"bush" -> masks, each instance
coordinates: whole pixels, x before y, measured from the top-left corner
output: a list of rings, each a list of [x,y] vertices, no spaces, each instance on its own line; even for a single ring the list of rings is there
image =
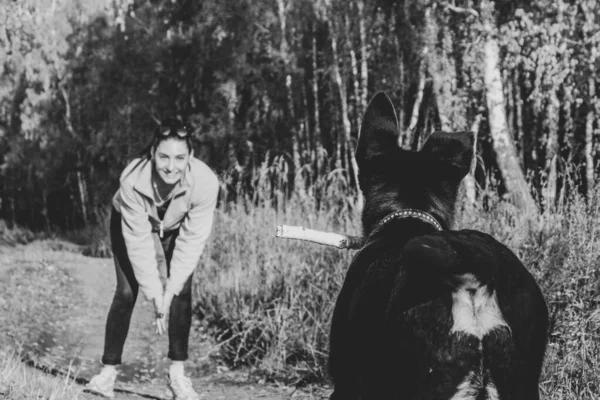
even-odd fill
[[[112,253],[109,234],[110,214],[111,207],[96,208],[94,218],[97,224],[91,224],[83,228],[68,232],[65,235],[66,239],[82,247],[82,254],[90,257],[107,258],[112,257]]]
[[[274,238],[276,224],[298,225],[321,230],[338,231],[339,220],[333,215],[318,211],[312,206],[297,200],[290,202],[285,212],[279,213],[270,206],[260,206],[246,212],[244,207],[230,206],[227,212],[219,212],[215,225],[213,239],[206,250],[195,278],[195,298],[199,309],[215,332],[217,338],[222,344],[222,356],[232,367],[243,364],[258,365],[265,373],[295,381],[305,381],[324,376],[324,371],[330,319],[334,301],[353,253],[302,242]],[[358,227],[347,225],[345,232],[358,234]]]
[[[45,235],[39,233],[35,233],[27,229],[16,226],[9,227],[4,220],[0,219],[0,245],[14,246],[18,244],[27,244]]]

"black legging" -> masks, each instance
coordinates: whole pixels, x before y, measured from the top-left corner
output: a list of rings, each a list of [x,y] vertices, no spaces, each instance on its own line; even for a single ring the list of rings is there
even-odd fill
[[[139,285],[136,279],[127,253],[121,225],[121,214],[113,208],[111,213],[110,234],[117,279],[117,288],[108,315],[106,327],[104,353],[102,360],[103,365],[120,365],[124,345],[129,329],[132,312],[138,295]],[[191,301],[191,276],[186,282],[180,294],[174,297],[170,309],[168,329],[169,345],[168,357],[175,361],[185,361],[188,357],[188,345],[192,314]],[[175,244],[175,240],[178,235],[179,230],[164,233],[161,243],[164,251],[167,265],[167,271],[170,275],[170,264]]]

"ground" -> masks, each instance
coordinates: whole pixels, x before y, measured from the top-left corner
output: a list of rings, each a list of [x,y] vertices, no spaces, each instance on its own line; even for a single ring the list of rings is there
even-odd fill
[[[0,313],[0,340],[6,344],[20,347],[19,351],[37,363],[57,372],[68,373],[83,382],[100,370],[106,317],[115,288],[115,274],[112,259],[84,257],[75,245],[60,240],[45,240],[17,246],[0,246]],[[194,387],[208,399],[226,399],[230,400],[253,399],[273,400],[294,399],[324,399],[324,390],[320,388],[299,390],[254,379],[248,371],[230,371],[219,362],[217,347],[199,321],[194,321],[190,338],[190,357],[186,369],[193,379]],[[140,296],[133,313],[129,335],[125,346],[116,399],[165,398],[165,373],[167,365],[167,335],[158,336],[153,325],[153,307]],[[91,394],[88,398],[99,398]]]

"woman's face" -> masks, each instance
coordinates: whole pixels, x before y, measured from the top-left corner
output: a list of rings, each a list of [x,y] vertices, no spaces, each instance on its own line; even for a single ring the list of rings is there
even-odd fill
[[[189,150],[185,141],[173,138],[169,138],[160,142],[157,147],[154,154],[154,162],[156,170],[160,178],[167,184],[171,185],[177,183],[183,174],[188,164],[191,155]]]

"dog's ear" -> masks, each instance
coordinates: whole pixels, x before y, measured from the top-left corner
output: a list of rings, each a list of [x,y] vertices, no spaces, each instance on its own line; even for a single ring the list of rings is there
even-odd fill
[[[450,132],[436,131],[430,135],[422,147],[421,152],[429,156],[432,160],[436,160],[446,165],[450,165],[458,170],[462,178],[468,173],[471,168],[475,153],[474,142],[474,136],[473,132],[468,131],[452,133]]]
[[[359,165],[365,161],[383,153],[391,148],[397,147],[398,133],[398,124],[396,114],[393,103],[385,93],[379,92],[373,97],[369,103],[362,120],[357,147],[355,155]]]

